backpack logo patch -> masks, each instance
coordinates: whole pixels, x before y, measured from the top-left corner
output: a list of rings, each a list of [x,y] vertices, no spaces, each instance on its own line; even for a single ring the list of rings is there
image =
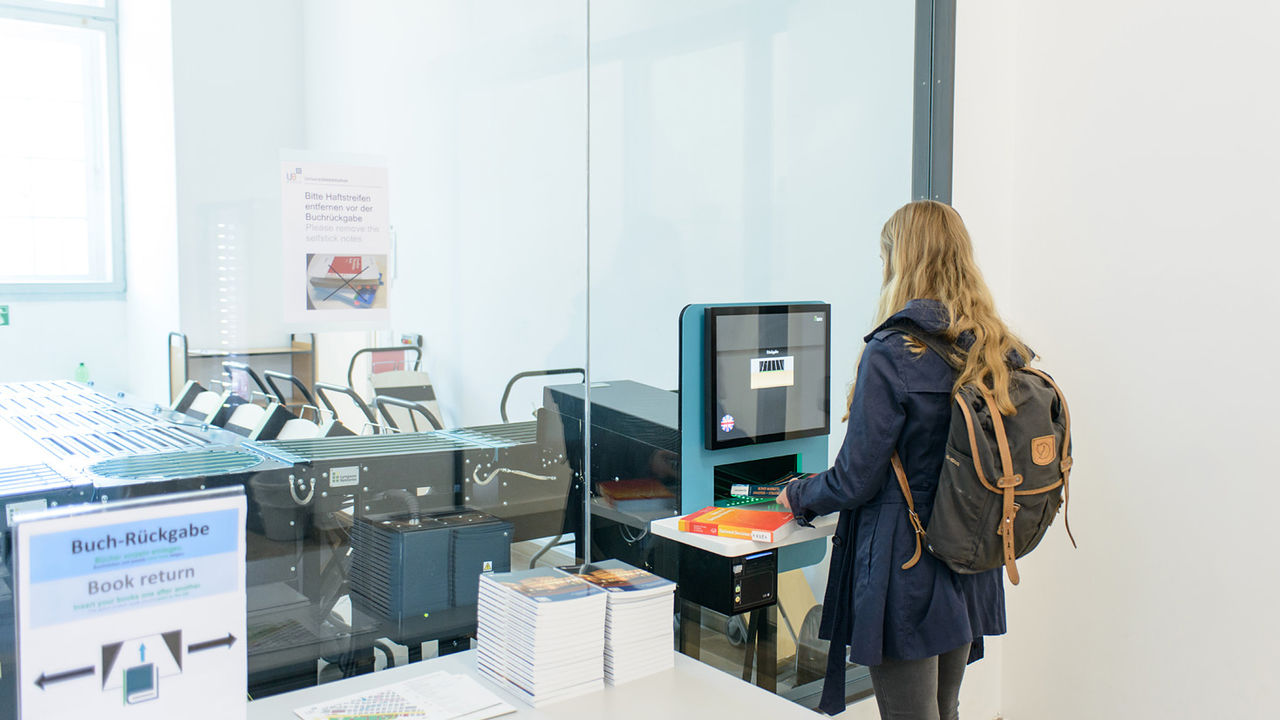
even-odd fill
[[[1055,437],[1051,435],[1034,438],[1031,442],[1031,452],[1033,461],[1036,465],[1043,466],[1048,465],[1056,458],[1055,444]]]

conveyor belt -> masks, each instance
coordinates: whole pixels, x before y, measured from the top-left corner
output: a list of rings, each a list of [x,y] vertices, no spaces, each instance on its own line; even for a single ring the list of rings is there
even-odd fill
[[[266,460],[263,456],[250,451],[232,448],[212,448],[208,450],[150,454],[110,459],[92,465],[87,468],[88,472],[103,478],[137,480],[161,480],[241,473],[262,465]]]
[[[47,465],[33,465],[0,469],[0,499],[41,492],[70,490],[75,484]]]
[[[181,423],[163,414],[153,414],[119,402],[84,385],[61,381],[0,384],[0,420],[30,441],[23,455],[28,461],[36,457],[60,465],[79,467],[113,457],[205,447],[215,433]],[[0,451],[15,450],[12,433],[0,433]]]
[[[536,422],[506,424],[452,430],[348,437],[270,441],[259,444],[266,450],[280,450],[310,461],[360,457],[364,458],[477,449],[502,449],[532,443],[536,440]]]

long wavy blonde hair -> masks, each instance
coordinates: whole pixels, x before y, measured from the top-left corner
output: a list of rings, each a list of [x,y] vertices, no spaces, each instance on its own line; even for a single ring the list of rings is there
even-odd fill
[[[941,302],[948,312],[947,340],[954,342],[964,332],[972,333],[974,341],[968,352],[958,352],[964,363],[953,390],[970,383],[978,383],[991,390],[1001,414],[1011,415],[1017,412],[1010,395],[1010,370],[1006,361],[1011,353],[1021,357],[1024,364],[1031,362],[1031,354],[1026,345],[1011,332],[996,312],[994,300],[975,261],[970,237],[959,214],[949,205],[937,201],[923,200],[910,203],[897,210],[884,225],[881,235],[881,253],[884,260],[884,274],[875,323],[877,327],[913,299],[931,299]],[[922,345],[911,343],[917,353],[925,351]],[[851,386],[847,407],[852,405],[853,390]]]

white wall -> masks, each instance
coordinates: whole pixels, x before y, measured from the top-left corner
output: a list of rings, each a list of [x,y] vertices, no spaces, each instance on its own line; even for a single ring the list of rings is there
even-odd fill
[[[678,384],[678,316],[689,303],[824,300],[832,303],[832,458],[843,440],[842,400],[872,318],[880,280],[879,231],[891,212],[910,199],[911,137],[914,9],[910,3],[737,0],[635,2],[596,0],[592,3],[592,124],[591,351],[593,380],[631,379],[671,390]]]
[[[471,425],[499,421],[498,405],[507,379],[521,370],[583,365],[585,357],[585,14],[582,2],[425,3],[394,0],[355,3],[348,0],[306,2],[303,15],[306,148],[316,153],[337,152],[385,156],[389,162],[390,214],[398,245],[397,269],[390,288],[394,330],[424,334],[426,359],[447,423]]]
[[[1009,720],[1073,718],[1269,717],[1280,700],[1276,677],[1280,626],[1274,607],[1280,584],[1271,517],[1280,497],[1271,460],[1278,390],[1266,374],[1280,349],[1268,323],[1276,308],[1278,194],[1273,49],[1280,7],[1271,2],[1136,2],[1020,3],[1010,0],[961,6],[958,19],[955,204],[968,221],[990,272],[1002,273],[1000,304],[1063,385],[1072,404],[1076,455],[1071,518],[1080,549],[1073,552],[1060,528],[1022,565],[1023,584],[1009,594],[1010,633],[1004,644],[1003,711]]]
[[[0,328],[0,382],[48,379],[72,379],[78,363],[85,362],[92,380],[105,390],[124,389],[128,376],[128,356],[126,304],[123,298],[86,300],[73,299],[32,301],[25,298],[0,295],[0,304],[10,305],[11,326]]]
[[[671,390],[678,385],[678,317],[688,303],[823,300],[832,303],[832,458],[843,439],[840,401],[872,318],[879,277],[878,234],[886,216],[910,197],[912,35],[913,9],[909,5],[741,0],[635,2],[594,0],[591,21],[591,369],[593,381],[628,379]]]
[[[169,3],[146,0],[124,0],[119,3],[122,130],[124,163],[125,223],[129,257],[127,306],[128,347],[116,349],[129,359],[127,389],[144,401],[168,403],[167,333],[179,328],[179,279],[176,229],[173,64]]]
[[[197,0],[175,0],[172,7],[174,114],[177,155],[177,208],[181,282],[181,330],[188,334],[191,347],[275,347],[287,343],[288,333],[280,319],[281,218],[279,155],[280,149],[303,147],[302,0],[222,0],[214,3]]]

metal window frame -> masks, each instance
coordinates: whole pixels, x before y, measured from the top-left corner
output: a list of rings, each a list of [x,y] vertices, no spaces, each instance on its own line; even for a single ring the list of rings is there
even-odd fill
[[[118,0],[104,0],[104,7],[97,7],[53,0],[0,0],[0,12],[7,10],[33,10],[52,15],[65,15],[81,18],[107,20],[114,22],[118,19]]]
[[[11,297],[33,297],[39,299],[71,298],[76,299],[122,297],[126,289],[122,151],[120,111],[119,46],[117,14],[117,0],[105,0],[105,7],[79,6],[41,0],[0,0],[0,17],[19,20],[95,30],[103,33],[105,49],[107,157],[107,170],[110,186],[107,202],[112,221],[107,229],[109,244],[107,254],[111,261],[111,277],[104,281],[87,281],[0,283],[0,295]]]
[[[912,200],[931,199],[950,204],[952,196],[952,163],[953,157],[956,0],[916,0],[912,170]]]

